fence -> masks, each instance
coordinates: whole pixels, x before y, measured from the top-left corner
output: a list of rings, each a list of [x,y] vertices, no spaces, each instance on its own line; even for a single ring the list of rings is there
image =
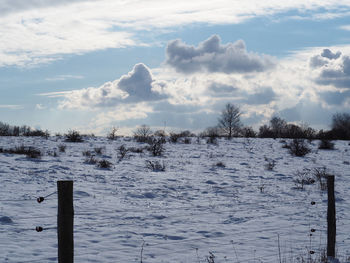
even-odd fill
[[[51,229],[57,229],[58,245],[58,257],[45,258],[41,260],[57,261],[60,263],[68,263],[73,262],[74,254],[73,229],[73,220],[74,216],[73,207],[73,181],[57,181],[57,191],[42,197],[18,200],[0,200],[0,202],[29,202],[35,201],[42,203],[57,193],[58,199],[58,203],[57,226],[35,227],[36,232],[44,232]],[[216,236],[213,236],[209,233],[203,233],[204,237],[184,238],[174,235],[164,235],[162,242],[150,242],[142,238],[142,242],[139,247],[134,247],[134,256],[132,260],[136,262],[145,262],[146,258],[150,259],[152,254],[145,251],[155,248],[162,248],[157,250],[157,256],[176,254],[180,255],[191,250],[195,252],[198,262],[200,262],[197,243],[204,240],[206,245],[223,248],[234,251],[234,257],[224,257],[224,260],[230,262],[240,262],[242,256],[237,254],[242,252],[240,249],[237,253],[236,246],[240,244],[234,239],[227,240],[222,233],[218,232]],[[327,218],[328,222],[327,243],[327,256],[331,257],[335,257],[335,237],[336,232],[335,209],[334,186],[334,175],[328,178],[328,207]],[[235,236],[241,239],[240,243],[248,244],[246,253],[255,254],[254,241],[251,237],[256,236],[261,239],[268,238],[262,233],[268,233],[281,231],[281,226],[267,226],[269,227],[249,230],[234,231]],[[132,227],[135,223],[129,223],[136,218],[137,222],[137,213],[145,214],[144,209],[138,211],[131,208],[112,212],[115,213],[124,213],[131,212],[136,215],[134,219],[128,217],[128,223],[123,223],[119,222],[115,225],[115,220],[105,221],[94,223],[84,223],[83,228],[79,225],[78,228],[90,231],[94,228],[98,229],[105,228],[110,228],[128,225]],[[282,243],[287,234],[283,235],[278,235],[269,239],[275,241],[275,245],[271,251],[266,251],[263,256],[257,256],[245,257],[244,261],[251,261],[269,259],[273,258],[282,261],[283,254],[281,251]],[[315,233],[319,232],[321,237],[326,230],[319,226],[313,226],[309,221],[309,243],[307,247],[310,258],[313,254],[319,254],[323,251],[317,251],[312,244]],[[200,217],[215,214],[215,207],[196,207],[201,212],[188,214],[191,217]],[[187,207],[181,207],[175,208],[169,208],[157,209],[157,213],[161,212],[163,213],[181,211],[185,211]],[[92,212],[77,212],[74,217],[82,217],[86,216],[90,217],[97,216]],[[214,262],[215,254],[216,251],[212,250],[206,258],[207,262]],[[220,210],[220,215],[232,215],[232,209]],[[171,215],[170,220],[184,219],[183,214],[176,215]],[[33,230],[28,228],[17,229],[18,233]],[[161,221],[165,219],[165,216],[155,216],[156,221]],[[186,248],[173,250],[173,247],[181,244]],[[225,223],[229,226],[235,223],[236,218],[232,218],[232,221]],[[40,259],[21,261],[22,262],[40,262]],[[316,205],[318,201],[312,201],[308,204],[312,207]],[[24,217],[27,219],[36,219],[40,217]],[[122,261],[115,257],[114,262]],[[150,211],[151,214],[156,214],[155,211]],[[290,243],[295,240],[289,239]],[[140,251],[136,255],[135,251]],[[190,206],[187,209],[194,208]],[[121,255],[124,251],[120,251]],[[210,225],[210,222],[205,223]]]

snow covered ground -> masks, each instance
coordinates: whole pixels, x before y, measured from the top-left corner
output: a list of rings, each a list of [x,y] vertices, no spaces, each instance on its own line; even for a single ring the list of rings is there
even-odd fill
[[[321,190],[318,181],[299,190],[300,186],[295,180],[302,177],[302,171],[309,177],[313,176],[314,168],[326,167],[327,172],[335,175],[337,223],[337,244],[338,258],[344,263],[350,256],[350,201],[348,197],[350,185],[350,147],[347,141],[335,141],[335,150],[318,150],[318,140],[311,143],[312,152],[304,157],[293,157],[278,139],[248,139],[240,138],[229,141],[220,139],[217,146],[192,137],[192,144],[166,143],[163,157],[154,157],[147,151],[137,153],[129,151],[123,159],[119,160],[119,146],[142,148],[147,145],[134,142],[129,138],[123,138],[113,141],[98,137],[89,139],[82,143],[67,143],[63,138],[51,137],[47,140],[43,138],[26,138],[0,137],[0,148],[7,149],[22,145],[38,147],[44,155],[39,159],[30,159],[23,155],[0,153],[0,262],[57,262],[57,194],[53,194],[40,204],[34,199],[39,196],[46,196],[55,192],[57,180],[74,179],[74,198],[75,262],[142,262],[146,263],[169,262],[209,262],[206,258],[213,254],[215,262],[279,262],[279,246],[281,251],[281,258],[287,262],[297,262],[302,258],[307,259],[309,249],[317,252],[310,257],[317,258],[320,250],[326,247],[327,192]],[[85,163],[87,150],[94,154],[95,158],[107,160],[113,164],[109,170]],[[147,160],[165,165],[165,171],[150,171]],[[37,225],[47,229],[39,233],[34,230]],[[93,150],[102,146],[102,154],[98,155]],[[58,147],[62,144],[66,146],[65,152],[60,152]],[[317,229],[310,238],[311,228]],[[267,169],[268,162],[273,169]]]

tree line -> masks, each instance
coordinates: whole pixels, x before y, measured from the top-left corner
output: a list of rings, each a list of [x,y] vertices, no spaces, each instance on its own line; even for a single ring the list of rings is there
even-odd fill
[[[298,125],[290,123],[278,116],[274,116],[270,119],[269,124],[261,125],[258,132],[254,131],[252,127],[245,127],[240,120],[241,112],[238,106],[228,103],[222,111],[218,121],[218,125],[207,129],[207,133],[215,133],[219,136],[224,136],[229,138],[236,137],[249,137],[272,138],[300,138],[311,139],[346,140],[350,140],[350,113],[335,113],[332,118],[331,129],[329,130],[321,130],[317,131],[306,124]]]
[[[50,135],[48,131],[43,131],[39,129],[33,129],[29,126],[25,125],[19,126],[12,126],[8,124],[1,122],[0,123],[0,136],[34,136],[49,137]]]
[[[244,126],[241,120],[241,112],[239,108],[233,104],[227,103],[219,116],[217,125],[213,127],[209,127],[199,134],[199,136],[206,137],[224,137],[228,138],[239,137],[282,138],[290,138],[294,139],[299,138],[310,139],[333,140],[350,140],[350,113],[337,113],[333,115],[331,122],[331,129],[318,131],[310,127],[306,124],[299,125],[288,122],[282,118],[274,115],[267,124],[260,126],[257,132],[252,127]],[[0,136],[33,136],[50,137],[49,131],[43,131],[39,129],[33,129],[27,125],[19,126],[12,126],[6,123],[0,122]],[[153,133],[148,125],[143,125],[134,131],[134,137],[141,141],[150,136],[151,134],[160,137],[166,136],[165,131],[157,131]],[[195,135],[189,131],[184,131],[179,133],[170,133],[171,140],[175,141],[179,138],[184,137],[191,137]],[[113,128],[107,137],[112,140],[117,138],[117,128]],[[81,135],[76,131],[70,131],[66,136],[68,139],[71,133]]]

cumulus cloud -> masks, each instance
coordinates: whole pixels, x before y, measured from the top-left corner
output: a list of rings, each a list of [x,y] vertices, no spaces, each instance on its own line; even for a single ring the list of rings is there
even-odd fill
[[[272,57],[265,55],[258,55],[254,53],[247,52],[245,44],[243,40],[239,40],[234,43],[222,44],[219,36],[214,35],[201,43],[196,47],[184,43],[180,40],[174,40],[169,42],[166,50],[167,58],[166,63],[174,68],[179,72],[185,73],[204,72],[242,73],[261,72],[273,67],[274,63]]]
[[[323,66],[329,63],[328,62],[326,59],[319,55],[317,55],[310,58],[310,67],[313,68],[318,68]]]
[[[341,56],[341,52],[339,51],[338,51],[335,53],[334,53],[329,49],[324,49],[321,55],[323,57],[330,59],[336,59],[340,57]]]
[[[333,53],[330,49],[326,48],[328,49],[323,49],[322,53],[320,55],[316,55],[310,58],[310,67],[313,68],[318,68],[328,64],[331,60],[335,60],[339,58],[342,54],[339,50],[335,53]]]
[[[343,55],[341,60],[337,61],[336,63],[328,64],[327,63],[327,67],[323,67],[319,75],[316,80],[317,83],[323,85],[332,85],[337,88],[341,88],[350,89],[350,57],[345,55]]]
[[[66,98],[60,102],[60,108],[91,108],[112,107],[124,103],[130,103],[159,100],[165,98],[165,95],[161,94],[162,83],[155,81],[148,67],[141,63],[135,65],[132,71],[118,79],[114,81],[107,82],[97,88],[91,87],[84,89],[61,93],[54,93],[42,94],[48,96],[62,96]]]

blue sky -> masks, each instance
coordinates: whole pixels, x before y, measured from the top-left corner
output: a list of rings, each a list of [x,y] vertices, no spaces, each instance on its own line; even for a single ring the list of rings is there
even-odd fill
[[[350,112],[350,1],[279,1],[275,0],[219,1],[200,0],[196,1],[140,1],[82,0],[76,1],[56,0],[40,1],[0,0],[0,120],[14,125],[26,124],[35,127],[63,133],[70,129],[77,129],[83,132],[104,135],[114,126],[119,128],[120,133],[130,133],[137,125],[146,124],[158,129],[166,127],[167,131],[189,129],[197,132],[215,124],[224,104],[230,101],[241,108],[243,124],[257,128],[275,115],[295,123],[306,123],[315,128],[330,128],[332,113]]]

